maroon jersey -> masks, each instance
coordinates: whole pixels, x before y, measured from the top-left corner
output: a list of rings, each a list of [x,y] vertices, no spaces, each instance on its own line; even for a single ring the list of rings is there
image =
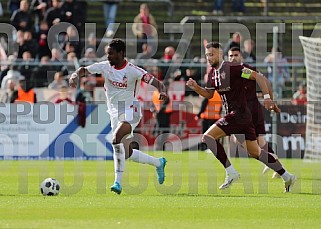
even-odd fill
[[[264,114],[263,116],[262,106],[257,97],[257,92],[256,88],[257,84],[254,80],[243,79],[244,86],[245,90],[246,100],[247,98],[247,104],[252,116],[252,121],[254,125],[256,133],[257,136],[261,134],[266,134],[265,129]],[[247,64],[243,64],[244,67],[251,69],[255,71],[256,71],[256,68],[251,66]]]
[[[224,108],[225,108],[227,115],[217,121],[216,124],[219,127],[224,131],[226,135],[235,134],[245,134],[245,139],[252,141],[256,139],[256,134],[252,120],[251,112],[247,106],[247,101],[245,95],[245,91],[243,83],[242,73],[243,65],[236,64],[229,62],[223,62],[218,69],[211,68],[213,69],[210,71],[207,83],[207,88],[215,90],[220,94]]]
[[[247,101],[258,101],[256,91],[257,93],[256,86],[257,85],[255,80],[243,79],[244,89],[245,87],[245,93]],[[247,64],[243,64],[244,67],[251,69],[255,71],[256,71],[256,68],[251,66]]]
[[[246,111],[247,104],[245,95],[244,91],[243,78],[241,77],[243,66],[238,64],[223,61],[222,65],[218,69],[212,68],[209,74],[208,80],[206,86],[208,89],[212,89],[217,91],[220,95],[225,109],[227,113],[235,112],[237,113]]]

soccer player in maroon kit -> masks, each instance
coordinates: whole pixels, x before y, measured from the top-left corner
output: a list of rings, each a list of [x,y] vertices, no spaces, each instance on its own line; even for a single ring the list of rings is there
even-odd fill
[[[260,147],[268,150],[268,152],[275,154],[272,148],[266,142],[264,137],[266,134],[265,127],[264,114],[263,116],[262,106],[258,99],[256,92],[256,81],[244,79],[243,81],[245,90],[245,95],[247,100],[247,104],[252,116],[252,121],[254,125],[256,133],[258,143]],[[243,58],[241,54],[241,51],[239,47],[232,47],[228,52],[228,60],[231,62],[243,65],[243,66],[251,69],[256,71],[256,68],[249,65],[243,62]],[[267,85],[269,90],[269,94],[273,95],[271,85],[267,78],[263,77]],[[274,172],[271,178],[278,178],[280,177],[278,173]],[[266,173],[269,169],[266,165],[262,173]],[[273,97],[270,98],[273,99]]]
[[[243,79],[256,80],[262,91],[264,96],[264,104],[265,108],[276,112],[280,111],[276,104],[272,101],[270,93],[265,81],[261,75],[252,70],[241,65],[223,61],[223,51],[222,46],[218,43],[211,42],[206,45],[206,50],[205,54],[209,63],[212,67],[208,79],[206,87],[204,88],[198,85],[196,81],[191,78],[187,81],[186,85],[202,96],[210,99],[216,89],[220,95],[227,115],[220,119],[205,132],[201,140],[205,142],[216,157],[226,169],[226,177],[224,183],[218,188],[223,189],[230,187],[232,183],[239,179],[239,175],[230,162],[223,147],[218,140],[225,136],[233,134],[244,134],[248,153],[254,158],[260,161],[278,173],[283,179],[285,186],[285,192],[289,192],[295,182],[296,177],[286,171],[278,160],[270,153],[265,150],[260,148],[257,142],[255,129],[252,120],[251,113],[247,106],[245,91],[243,84]]]

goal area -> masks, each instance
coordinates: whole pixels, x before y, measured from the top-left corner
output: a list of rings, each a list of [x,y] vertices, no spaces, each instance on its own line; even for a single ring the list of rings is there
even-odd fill
[[[304,60],[306,68],[307,94],[307,101],[308,99],[307,108],[306,136],[306,140],[305,153],[304,158],[309,159],[321,159],[321,38],[316,38],[300,36],[300,40],[303,47],[304,53]]]

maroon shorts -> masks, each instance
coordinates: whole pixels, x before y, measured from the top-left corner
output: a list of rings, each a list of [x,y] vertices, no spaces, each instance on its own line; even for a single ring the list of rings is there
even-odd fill
[[[216,125],[224,131],[226,135],[237,134],[244,134],[246,140],[252,140],[250,141],[256,140],[256,134],[254,126],[252,122],[252,119],[250,111],[247,108],[246,111],[242,112],[233,111],[228,114],[216,122]]]
[[[265,122],[263,113],[262,108],[262,106],[259,101],[255,100],[253,101],[248,101],[248,106],[250,111],[252,115],[252,121],[255,128],[256,134],[257,136],[266,134],[265,127]]]

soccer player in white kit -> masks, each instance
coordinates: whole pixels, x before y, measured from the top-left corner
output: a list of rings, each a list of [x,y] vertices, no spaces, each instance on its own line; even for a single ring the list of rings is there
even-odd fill
[[[158,177],[158,183],[163,184],[165,177],[164,169],[166,164],[166,158],[156,158],[144,153],[139,150],[133,149],[131,144],[133,135],[133,131],[140,121],[142,115],[139,101],[136,98],[141,80],[153,86],[159,90],[160,93],[159,100],[166,100],[167,96],[166,87],[160,81],[143,69],[138,67],[127,61],[125,57],[126,49],[125,42],[119,39],[113,39],[109,44],[107,50],[107,61],[96,63],[86,67],[81,67],[71,74],[69,81],[70,87],[76,87],[78,78],[94,73],[101,74],[105,80],[104,87],[107,100],[107,111],[110,115],[113,137],[112,142],[114,153],[115,182],[111,187],[111,191],[120,194],[122,190],[121,182],[124,169],[125,160],[129,159],[136,162],[149,164],[155,166]]]

